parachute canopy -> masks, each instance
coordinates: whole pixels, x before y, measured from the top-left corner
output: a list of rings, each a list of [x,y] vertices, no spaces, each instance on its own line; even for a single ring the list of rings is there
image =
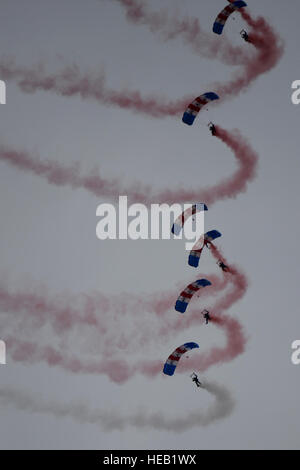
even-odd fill
[[[211,282],[206,279],[200,279],[191,284],[188,285],[180,294],[176,302],[175,306],[175,310],[181,313],[185,313],[185,312],[190,301],[193,296],[199,289],[204,288],[207,286],[211,285]]]
[[[230,5],[227,5],[220,13],[217,17],[213,26],[213,32],[219,35],[221,35],[223,31],[226,22],[229,16],[234,12],[242,8],[247,6],[247,5],[244,1],[240,0],[232,2],[231,1]]]
[[[222,235],[219,231],[215,230],[211,230],[204,235],[204,239],[205,243],[210,242],[222,236]]]
[[[175,221],[172,227],[171,231],[174,235],[178,236],[180,233],[182,229],[184,224],[188,219],[190,216],[202,211],[207,211],[208,209],[205,203],[197,203],[192,206],[184,211]]]
[[[190,253],[188,261],[188,264],[193,267],[197,268],[199,264],[200,259],[203,249],[204,245],[222,236],[222,234],[216,230],[213,230],[208,232],[204,235],[205,236],[200,238],[193,248],[193,249]]]
[[[216,93],[212,92],[208,92],[208,93],[203,94],[196,98],[193,102],[189,104],[183,115],[182,121],[186,124],[191,126],[199,112],[202,108],[204,106],[208,103],[212,101],[220,99],[219,98],[219,97]]]
[[[164,369],[163,370],[164,374],[171,376],[174,374],[177,365],[182,355],[186,353],[188,351],[196,348],[200,348],[198,344],[193,342],[188,342],[177,348],[176,348],[168,358],[164,365]]]
[[[193,267],[197,268],[199,264],[201,255],[203,250],[203,247],[197,250],[192,250],[190,253],[188,260],[188,264]]]

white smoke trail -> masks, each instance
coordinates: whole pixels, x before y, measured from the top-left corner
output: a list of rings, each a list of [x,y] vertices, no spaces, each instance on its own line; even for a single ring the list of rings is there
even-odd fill
[[[235,407],[235,403],[229,391],[224,387],[218,384],[210,382],[205,384],[204,389],[212,395],[215,399],[214,403],[204,412],[200,411],[194,411],[183,416],[179,417],[166,416],[160,411],[148,413],[142,411],[129,415],[122,415],[112,411],[93,409],[81,403],[60,403],[48,402],[38,399],[29,393],[12,388],[6,387],[0,387],[0,402],[4,405],[11,405],[20,410],[34,413],[49,414],[58,418],[69,417],[81,423],[100,425],[106,431],[122,430],[127,427],[130,426],[140,429],[149,429],[162,430],[180,433],[201,426],[207,426],[230,415]]]

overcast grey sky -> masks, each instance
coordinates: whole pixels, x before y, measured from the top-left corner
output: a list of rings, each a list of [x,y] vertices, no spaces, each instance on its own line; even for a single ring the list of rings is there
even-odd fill
[[[209,117],[226,128],[238,128],[249,140],[260,156],[258,176],[244,195],[212,206],[206,216],[206,227],[219,229],[224,235],[218,243],[230,261],[238,263],[246,273],[250,283],[247,295],[229,312],[240,319],[249,338],[245,354],[230,363],[210,369],[205,375],[230,389],[236,400],[236,407],[231,416],[206,428],[197,428],[178,435],[170,432],[140,431],[132,427],[120,432],[104,432],[99,426],[1,406],[0,445],[2,449],[26,448],[43,449],[65,448],[132,449],[299,448],[300,411],[299,406],[300,368],[291,364],[291,342],[300,338],[299,305],[299,152],[299,108],[291,103],[291,82],[300,78],[298,25],[300,8],[298,0],[289,0],[287,5],[278,0],[248,0],[252,13],[265,16],[285,41],[285,53],[278,67],[256,81],[247,92],[209,112]],[[170,289],[191,277],[182,245],[168,241],[100,242],[95,236],[97,204],[103,201],[82,190],[55,187],[36,177],[0,163],[1,277],[12,290],[41,285],[55,296],[65,292],[74,294],[97,291],[139,293]],[[157,188],[172,187],[182,183],[193,187],[210,185],[233,172],[235,163],[231,153],[210,135],[202,117],[192,130],[174,118],[154,119],[128,111],[77,98],[65,98],[49,93],[24,94],[11,82],[7,82],[7,104],[1,106],[1,143],[39,154],[42,160],[54,159],[66,165],[80,161],[84,171],[99,166],[107,176],[118,176],[127,181],[155,182]],[[75,61],[82,70],[105,70],[108,87],[138,89],[144,94],[160,93],[174,100],[185,95],[203,93],[215,79],[227,80],[233,70],[219,62],[198,57],[178,39],[165,44],[144,27],[129,24],[118,2],[90,0],[1,0],[0,56],[14,57],[17,63],[28,67],[42,61],[50,72]],[[104,376],[72,374],[43,364],[24,366],[8,360],[8,364],[0,368],[1,384],[31,393],[39,399],[62,402],[81,401],[96,409],[144,410],[153,411],[168,408],[170,413],[181,415],[197,409],[206,409],[211,398],[193,389],[187,373],[170,380],[136,377],[119,387]],[[226,2],[222,0],[207,2],[196,0],[148,0],[154,11],[162,5],[179,14],[198,17],[204,29],[210,31],[214,18]],[[146,354],[162,357],[187,339],[197,341],[204,350],[225,340],[215,328],[198,327],[158,345],[153,337],[153,350],[147,349]],[[227,36],[240,45],[238,33],[244,25],[238,15],[227,29]],[[202,259],[201,272],[218,272],[210,256]],[[9,322],[9,316],[2,312],[0,322]],[[85,344],[78,332],[78,345]],[[47,330],[48,341],[56,341]],[[130,322],[122,328],[133,328]]]

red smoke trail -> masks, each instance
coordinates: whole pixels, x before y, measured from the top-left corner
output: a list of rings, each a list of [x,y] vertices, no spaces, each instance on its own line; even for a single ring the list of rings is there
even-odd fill
[[[86,294],[79,296],[73,296],[59,295],[52,298],[45,293],[35,293],[40,289],[37,287],[33,288],[31,292],[27,291],[11,292],[6,286],[0,285],[0,308],[2,312],[15,313],[14,319],[21,319],[24,314],[27,318],[31,318],[36,327],[41,328],[47,323],[51,324],[54,330],[59,334],[64,334],[66,330],[70,331],[73,326],[80,326],[86,325],[94,328],[98,326],[100,333],[103,325],[103,318],[101,317],[104,313],[109,314],[109,318],[112,319],[112,315],[117,317],[128,312],[132,315],[139,316],[141,311],[145,312],[154,313],[160,318],[174,307],[174,298],[177,294],[178,288],[170,291],[159,292],[155,292],[150,295],[123,294],[107,295],[102,293]],[[214,286],[208,291],[212,293],[223,286],[225,283],[216,276],[213,277]]]
[[[15,320],[17,313],[22,320],[22,314],[25,314],[27,318],[32,318],[34,324],[40,328],[47,323],[51,324],[57,333],[62,333],[71,328],[73,324],[86,324],[94,327],[100,323],[98,318],[94,311],[86,304],[86,308],[83,308],[78,311],[74,306],[75,301],[67,303],[66,299],[61,301],[50,299],[46,294],[37,294],[34,292],[10,292],[3,284],[0,288],[0,307],[2,312],[14,313]],[[102,305],[105,305],[105,298],[101,297]]]
[[[206,292],[211,297],[217,297],[218,294],[222,294],[220,299],[217,298],[213,304],[204,306],[210,311],[213,323],[224,312],[230,308],[245,295],[248,285],[246,277],[242,272],[235,267],[231,266],[231,272],[223,273],[222,286],[221,283],[213,285],[214,290],[207,289]],[[186,313],[182,315],[178,315],[174,318],[169,316],[166,320],[165,318],[163,324],[158,334],[165,334],[165,335],[190,328],[204,322],[199,308],[195,309],[190,305]],[[202,302],[205,298],[205,288],[200,298]],[[211,275],[208,279],[212,281]]]
[[[15,65],[13,60],[8,59],[0,61],[0,74],[1,78],[8,81],[13,79],[24,93],[32,93],[40,91],[52,92],[64,97],[79,97],[83,99],[95,100],[100,103],[109,106],[114,106],[124,109],[130,110],[156,118],[163,118],[169,116],[178,116],[182,111],[195,96],[189,95],[176,100],[168,100],[162,96],[153,96],[143,97],[138,90],[131,91],[125,88],[117,91],[106,87],[104,74],[101,72],[92,75],[92,73],[82,74],[77,65],[68,66],[56,73],[48,75],[45,71],[45,67],[41,65],[35,67],[28,68]]]
[[[253,19],[251,15],[244,9],[241,9],[241,15],[251,29],[249,32],[249,39],[251,44],[255,47],[257,54],[246,63],[242,72],[238,74],[233,80],[224,85],[218,83],[214,85],[216,91],[223,99],[232,97],[245,90],[260,76],[268,72],[275,67],[283,55],[284,47],[280,37],[267,22],[264,18],[260,17]]]
[[[247,288],[247,280],[244,274],[239,271],[235,267],[231,267],[232,274],[228,273],[224,275],[228,283],[232,283],[232,287],[229,291],[225,291],[224,295],[211,306],[205,306],[209,309],[211,317],[211,322],[224,331],[226,339],[226,345],[222,347],[213,348],[208,352],[196,354],[192,359],[187,362],[181,362],[178,367],[178,371],[196,370],[203,372],[212,366],[232,360],[244,352],[245,348],[246,340],[241,324],[235,319],[224,315],[224,313],[245,295]],[[174,332],[187,329],[203,323],[203,319],[199,309],[194,309],[189,311],[179,319],[173,322],[169,321],[168,326],[169,330]]]
[[[246,339],[241,325],[236,319],[225,316],[215,318],[213,321],[216,325],[223,329],[225,333],[227,342],[225,347],[216,347],[206,353],[202,353],[191,360],[191,363],[183,365],[183,369],[187,369],[187,365],[189,370],[196,369],[202,372],[206,371],[211,366],[231,361],[243,353],[245,349]]]
[[[102,305],[97,305],[97,297],[90,296],[84,308],[80,309],[80,315],[74,307],[76,300],[72,299],[62,306],[46,296],[25,293],[13,294],[9,293],[2,288],[0,292],[0,300],[1,310],[16,315],[17,312],[26,314],[24,320],[30,327],[31,332],[35,333],[36,339],[41,337],[37,332],[46,324],[52,324],[56,332],[56,338],[66,339],[73,328],[82,327],[85,323],[89,330],[83,330],[86,337],[96,329],[98,320],[103,321],[104,308],[105,304],[114,311],[114,316],[107,315],[108,324],[104,324],[101,339],[103,343],[103,352],[98,356],[99,360],[82,359],[79,349],[75,348],[75,354],[66,342],[62,342],[59,348],[53,345],[49,346],[40,346],[37,339],[32,341],[17,339],[22,331],[18,322],[12,336],[6,335],[8,352],[14,361],[24,363],[38,363],[43,362],[51,366],[58,366],[68,371],[75,373],[104,374],[115,382],[122,383],[139,373],[147,376],[160,374],[162,361],[141,361],[131,364],[125,360],[126,346],[130,344],[131,338],[129,333],[123,346],[122,357],[118,357],[118,352],[114,351],[117,356],[110,358],[106,348],[110,340],[109,336],[106,341],[106,329],[115,330],[117,324],[116,321],[121,318],[120,311],[140,314],[144,310],[155,311],[163,325],[154,336],[158,341],[164,340],[175,333],[189,327],[194,323],[199,323],[199,314],[195,312],[190,312],[184,318],[185,322],[175,321],[173,310],[166,318],[166,312],[174,308],[174,295],[168,299],[153,295],[154,300],[134,297],[133,302],[136,306],[136,310],[132,310],[132,306],[126,298],[116,311],[113,307],[120,302],[118,298],[110,304],[109,299],[102,298]],[[207,289],[207,295],[214,295],[220,288],[225,289],[228,285],[229,277],[210,276],[213,283],[211,290]],[[146,333],[150,336],[150,331],[146,322],[144,330],[136,331],[133,335],[140,335],[138,341],[143,345],[147,343]],[[226,324],[220,326],[228,334]],[[33,323],[29,322],[31,318],[38,320]],[[95,305],[99,306],[95,313]],[[228,357],[224,353],[224,358]]]
[[[231,132],[227,131],[219,126],[215,126],[215,131],[214,135],[224,143],[232,150],[239,165],[239,167],[233,175],[223,180],[211,188],[201,190],[195,194],[190,193],[190,197],[195,200],[200,200],[204,201],[210,206],[215,202],[229,198],[233,198],[242,192],[246,191],[248,183],[254,179],[256,175],[258,156],[247,141],[237,130]],[[202,237],[194,244],[193,250],[199,249],[202,245]],[[184,192],[179,192],[182,198],[187,194]]]
[[[111,358],[117,354],[131,353],[133,350],[152,343],[155,344],[158,337],[165,340],[173,334],[169,326],[170,320],[173,316],[175,301],[178,291],[184,287],[180,285],[175,289],[162,292],[155,292],[150,295],[122,294],[106,295],[102,293],[95,293],[69,296],[65,294],[60,294],[52,297],[39,287],[35,285],[32,290],[12,292],[3,283],[0,287],[0,308],[4,317],[1,322],[2,334],[12,335],[16,338],[25,336],[27,339],[33,334],[41,340],[45,328],[53,330],[56,339],[62,340],[64,345],[68,344],[66,340],[76,339],[79,332],[82,338],[89,337],[96,342],[98,337],[101,338],[101,346],[97,347],[97,355]],[[229,284],[226,279],[214,275],[209,278],[214,285],[202,291],[200,298],[204,299],[225,288]],[[131,325],[129,320],[133,317],[135,322]],[[179,331],[182,325],[177,325]]]
[[[177,283],[177,287],[170,291],[156,292],[149,294],[145,294],[137,295],[133,293],[124,293],[107,295],[98,292],[89,294],[85,293],[77,296],[70,296],[59,294],[52,298],[45,292],[36,294],[36,291],[41,291],[42,289],[36,286],[32,288],[32,292],[28,291],[11,292],[4,284],[0,285],[0,308],[2,312],[15,312],[21,315],[19,319],[24,312],[27,316],[37,320],[37,324],[41,327],[48,321],[52,324],[55,330],[63,332],[74,324],[88,325],[94,327],[101,325],[101,320],[98,316],[104,312],[111,314],[115,313],[117,316],[130,311],[131,315],[139,316],[141,311],[145,312],[154,313],[160,319],[167,314],[168,311],[172,310],[175,304],[174,299],[178,291],[184,288],[185,284]],[[228,283],[228,279],[219,277],[211,274],[210,279],[213,285],[203,290],[198,294],[202,298],[213,295],[220,290],[224,289]],[[189,283],[195,281],[194,277],[192,277]],[[198,278],[205,277],[199,273]]]
[[[226,343],[224,347],[214,347],[210,350],[206,352],[201,352],[197,354],[192,358],[187,361],[180,361],[177,367],[176,373],[182,373],[187,371],[196,370],[200,372],[205,372],[212,366],[228,362],[230,362],[244,352],[247,339],[244,334],[242,325],[235,319],[224,315],[218,314],[218,316],[213,316],[212,322],[218,327],[222,329],[225,334],[226,339]],[[161,373],[162,366],[162,362],[158,361],[142,361],[139,365],[139,372],[150,377],[153,377]],[[200,318],[200,312],[198,312],[198,325]]]
[[[164,361],[161,359],[156,360],[140,361],[136,363],[130,364],[123,358],[110,359],[106,358],[96,360],[82,359],[79,350],[74,355],[67,351],[58,349],[53,346],[40,346],[36,342],[20,340],[14,337],[7,337],[6,342],[10,357],[16,362],[27,364],[45,363],[52,367],[60,367],[65,370],[72,373],[97,374],[105,375],[114,382],[119,383],[124,383],[138,373],[150,377],[154,377],[162,373],[162,365]],[[195,369],[203,372],[214,365],[230,361],[244,351],[244,346],[246,341],[241,326],[238,321],[232,318],[220,316],[212,321],[225,331],[227,342],[226,347],[214,348],[209,352],[199,354],[187,362],[179,364],[177,373],[188,371]]]
[[[7,337],[7,348],[12,359],[17,362],[28,363],[35,363],[44,362],[51,366],[58,366],[73,373],[106,374],[112,381],[123,383],[138,373],[147,376],[155,376],[161,373],[162,360],[141,361],[131,364],[125,358],[126,349],[122,351],[122,357],[108,357],[106,348],[105,332],[103,332],[104,337],[100,340],[104,343],[103,353],[99,355],[99,360],[82,359],[80,351],[72,352],[67,344],[61,343],[60,348],[53,346],[40,346],[37,341],[25,341],[17,339],[18,333]],[[220,287],[224,289],[232,282],[235,288],[225,294],[211,309],[213,313],[212,322],[224,330],[227,338],[227,344],[225,348],[215,348],[208,354],[201,355],[193,361],[189,361],[183,368],[179,367],[178,371],[190,370],[195,367],[197,359],[199,359],[199,365],[198,369],[205,370],[216,363],[225,362],[241,351],[240,346],[243,341],[242,328],[236,320],[223,318],[222,311],[228,308],[241,298],[241,286],[234,280],[235,276],[227,274],[221,279],[216,276],[210,277],[214,284],[214,289],[209,293],[214,295]],[[61,310],[55,310],[55,303],[32,295],[20,295],[15,298],[8,297],[2,290],[0,300],[1,308],[5,311],[11,311],[15,313],[19,310],[25,310],[27,322],[32,315],[34,319],[40,312],[41,307],[48,312],[48,323],[55,321],[56,327],[63,326],[62,330],[57,330],[57,336],[64,338],[66,333],[70,334],[70,328],[82,325],[82,319],[90,315],[94,320],[94,309],[89,304],[78,322],[78,316],[71,311],[68,317],[69,323],[67,332],[64,324],[61,325],[55,315],[61,315]],[[162,317],[160,321],[164,324],[156,334],[156,339],[160,341],[170,335],[188,328],[192,325],[199,324],[200,315],[198,310],[190,311],[179,319],[175,321],[173,310],[167,318]],[[158,301],[158,305],[151,306],[160,314],[166,314],[165,309],[169,310],[170,305],[162,304]],[[146,323],[144,331],[134,332],[141,335],[140,344],[146,343],[144,332],[150,333]],[[108,318],[111,329],[116,327],[115,321],[118,315],[114,320],[109,314]],[[45,324],[43,322],[29,325],[37,331]],[[95,331],[93,322],[87,321],[90,332]],[[148,308],[142,298],[139,306]],[[124,312],[131,306],[124,304]],[[131,340],[129,335],[126,341],[128,345]],[[97,312],[102,318],[103,310]],[[20,332],[19,325],[16,333]],[[49,317],[53,314],[54,318]],[[70,311],[66,308],[66,312]]]
[[[191,95],[175,100],[168,100],[161,96],[153,96],[143,97],[138,90],[131,91],[126,89],[115,91],[106,87],[104,73],[88,74],[82,74],[77,65],[68,66],[55,74],[47,74],[43,65],[30,68],[17,66],[12,59],[1,60],[0,67],[0,75],[5,80],[15,80],[23,92],[32,93],[41,90],[58,94],[66,97],[79,96],[83,99],[93,99],[105,105],[115,106],[158,118],[180,115],[185,108],[195,97]],[[261,75],[271,70],[279,61],[283,52],[283,46],[280,38],[262,17],[254,20],[248,13],[242,11],[242,16],[251,28],[250,39],[257,52],[254,56],[246,54],[246,58],[239,49],[229,47],[223,36],[221,42],[210,38],[206,43],[211,45],[210,52],[210,57],[215,57],[229,63],[241,62],[243,65],[242,70],[235,78],[225,85],[217,83],[213,85],[214,91],[221,95],[221,103],[224,99],[233,97],[238,93],[246,90],[253,81]],[[128,8],[129,18],[139,22],[154,23],[159,30],[164,24],[164,18],[160,19],[160,14],[148,14],[142,5],[135,2],[125,2],[121,2]],[[175,22],[173,35],[187,34],[188,42],[192,44],[199,42],[204,43],[201,39],[200,27],[197,22],[191,25],[187,20],[180,23]]]
[[[149,205],[153,203],[167,203],[171,204],[194,200],[199,201],[204,201],[210,206],[220,200],[236,197],[241,192],[246,190],[247,183],[255,177],[258,156],[244,137],[238,131],[230,132],[216,126],[216,136],[226,144],[233,152],[239,167],[233,175],[206,189],[188,189],[182,188],[163,190],[159,192],[154,192],[149,184],[147,187],[137,183],[125,188],[120,181],[116,179],[112,180],[95,173],[86,176],[82,175],[78,164],[68,168],[63,166],[58,161],[42,161],[37,157],[24,152],[20,152],[0,146],[0,161],[6,162],[20,170],[31,173],[45,179],[48,183],[59,187],[66,186],[75,189],[85,189],[97,197],[104,197],[115,199],[121,194],[126,194],[131,203],[137,202]]]
[[[0,64],[0,70],[4,79],[15,79],[24,91],[31,92],[40,89],[51,90],[66,96],[80,95],[84,98],[95,98],[100,102],[134,110],[158,117],[182,113],[184,106],[191,98],[186,98],[172,102],[150,98],[144,99],[139,92],[130,92],[126,91],[116,92],[106,89],[102,74],[94,78],[80,75],[80,71],[76,66],[68,68],[55,75],[47,76],[42,68],[33,70],[18,68],[12,62]],[[7,341],[8,349],[14,360],[24,362],[45,362],[51,365],[57,365],[73,372],[105,374],[115,381],[123,382],[137,373],[153,376],[162,372],[162,360],[143,361],[131,366],[122,359],[95,361],[84,360],[75,355],[62,353],[59,348],[40,346],[34,342],[23,342],[11,336]],[[132,199],[147,203],[154,202],[156,197],[159,202],[182,202],[186,200],[202,200],[210,205],[220,199],[235,196],[246,189],[247,182],[252,180],[255,175],[257,156],[250,146],[237,132],[233,134],[217,127],[216,136],[232,149],[239,163],[239,168],[233,176],[212,187],[202,191],[194,190],[164,191],[158,194],[148,196],[147,188],[137,186],[129,191],[124,188],[124,193],[128,193]],[[192,367],[203,371],[212,365],[233,359],[244,350],[245,338],[240,324],[235,320],[224,315],[224,311],[241,298],[246,288],[246,281],[243,275],[231,267],[231,274],[226,274],[224,286],[228,287],[228,277],[232,277],[232,287],[214,305],[212,322],[225,331],[227,340],[225,348],[214,348],[206,353],[202,353],[190,362],[182,365],[181,370],[188,370]],[[44,163],[26,154],[18,153],[2,147],[1,158],[20,169],[32,172],[45,178],[54,185],[68,185],[75,188],[85,188],[97,196],[102,195],[112,197],[120,193],[120,185],[118,181],[109,181],[99,176],[82,177],[77,167],[67,169],[62,167],[57,163]],[[250,58],[243,70],[243,75],[237,77],[232,83],[225,86],[220,93],[229,96],[245,88],[258,76],[271,69],[278,61],[282,52],[282,47],[279,43],[279,39],[265,21],[254,20],[247,14],[244,18],[251,28],[256,28],[256,32],[250,31],[250,39],[258,53],[254,58]],[[66,325],[80,325],[86,317],[82,315],[73,317],[68,311]],[[157,311],[164,312],[169,300],[165,298],[157,307]],[[36,307],[37,312],[44,314],[49,304]],[[185,320],[186,324],[195,320],[195,312],[191,312],[191,319]],[[95,320],[95,316],[90,316],[88,324],[91,328]]]
[[[192,48],[202,55],[212,58],[217,58],[223,62],[230,65],[243,65],[242,71],[236,75],[236,77],[225,85],[216,82],[211,88],[220,95],[222,100],[230,98],[245,90],[260,76],[266,73],[276,66],[282,56],[284,49],[282,41],[279,36],[267,22],[264,18],[260,17],[254,20],[245,8],[240,10],[242,17],[251,29],[249,33],[250,42],[254,47],[257,53],[252,56],[246,48],[234,48],[223,35],[222,38],[215,38],[212,34],[204,33],[201,28],[197,19],[192,20],[186,19],[179,21],[175,19],[173,21],[168,20],[165,14],[155,13],[149,12],[143,4],[134,0],[116,0],[124,6],[127,18],[135,23],[143,24],[147,24],[153,32],[162,31],[166,39],[175,37],[182,36],[185,42],[192,46]]]
[[[133,376],[134,372],[126,362],[127,361],[121,359],[117,360],[112,360],[106,359],[95,361],[82,360],[80,354],[74,355],[69,355],[64,351],[62,352],[53,346],[40,346],[37,342],[25,341],[20,340],[14,337],[7,337],[6,342],[7,348],[12,359],[16,362],[33,364],[40,363],[45,363],[52,367],[59,366],[65,370],[74,373],[101,374],[105,374],[113,381],[117,383],[123,383]]]
[[[141,312],[153,311],[159,316],[165,316],[168,311],[174,308],[174,303],[177,296],[175,291],[146,297],[132,296],[127,295],[124,300],[121,295],[111,299],[101,294],[97,297],[87,296],[85,305],[78,310],[74,308],[74,302],[60,305],[46,298],[28,294],[8,294],[3,290],[0,296],[0,303],[4,311],[25,311],[29,317],[36,319],[38,329],[47,322],[52,325],[58,335],[63,337],[66,331],[84,324],[97,329],[105,337],[111,329],[111,324],[126,312],[137,315]],[[49,364],[55,364],[73,372],[103,373],[109,376],[112,380],[125,381],[138,372],[148,375],[161,373],[161,360],[152,361],[135,366],[130,366],[122,360],[115,359],[113,363],[114,367],[113,371],[106,367],[107,359],[96,363],[84,363],[75,356],[67,359],[64,353],[48,348],[41,349],[33,344],[24,343],[17,344],[15,339],[13,356],[14,360],[26,360],[34,362],[45,361]],[[211,204],[221,198],[237,195],[241,191],[246,189],[247,182],[254,178],[257,160],[257,156],[246,141],[237,133],[230,133],[217,126],[215,135],[234,151],[240,167],[233,176],[210,188],[201,192],[189,193],[186,199],[205,200]],[[45,177],[56,184],[69,184],[73,187],[80,184],[81,177],[75,168],[61,171],[58,163],[43,163],[27,155],[7,151],[3,154],[6,160],[21,169],[27,169]],[[183,323],[176,319],[173,328],[169,315],[156,332],[159,338],[165,338],[174,331],[181,331],[185,327],[199,322],[199,312],[184,317]],[[240,297],[240,290],[233,290],[227,294],[221,304],[217,304],[214,310],[220,314],[225,307],[229,308],[235,300]],[[207,289],[207,293],[216,294],[219,289],[225,289],[228,285],[229,279],[226,275],[220,280],[215,276],[213,280],[213,288]],[[229,335],[228,324],[225,320],[219,326],[224,329],[228,339],[226,349],[220,348],[218,362],[223,352],[223,358],[229,357],[226,351],[232,348],[233,338]],[[164,200],[161,194],[157,196],[161,202],[169,198],[171,203],[174,193],[164,191]],[[148,339],[145,335],[146,326],[141,328],[140,335],[138,341],[147,343]],[[122,341],[124,350],[128,347],[131,337],[127,335]],[[108,334],[108,340],[103,340],[105,345],[109,343],[111,339]],[[214,351],[209,360],[209,364],[216,355]],[[182,201],[183,196],[181,192],[177,197]],[[201,298],[207,294],[205,288]],[[109,187],[108,183],[104,182],[104,187]],[[98,186],[94,183],[93,190]]]
[[[198,54],[209,59],[217,59],[228,65],[241,65],[246,63],[249,59],[249,51],[244,47],[236,47],[231,44],[226,37],[223,37],[221,42],[217,36],[211,35],[211,31],[207,32],[203,30],[197,18],[190,18],[188,17],[181,19],[170,17],[164,9],[157,12],[149,11],[144,3],[133,0],[116,0],[125,8],[127,19],[136,24],[148,26],[152,33],[160,33],[163,40],[166,41],[181,37],[185,43],[189,45]]]

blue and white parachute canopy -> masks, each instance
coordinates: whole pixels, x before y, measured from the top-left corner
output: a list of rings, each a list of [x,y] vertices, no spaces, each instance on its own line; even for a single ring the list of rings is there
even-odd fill
[[[176,367],[182,355],[189,351],[196,348],[200,348],[198,344],[193,342],[188,342],[177,348],[176,348],[168,358],[164,365],[164,366],[163,370],[164,374],[171,376],[174,374]]]
[[[194,246],[189,255],[188,264],[193,267],[197,268],[199,264],[200,259],[204,246],[205,246],[210,242],[222,236],[222,234],[216,230],[211,230],[204,235],[204,237],[200,237],[200,238]]]
[[[196,98],[193,102],[189,104],[183,115],[182,121],[186,124],[191,126],[192,125],[200,110],[208,103],[212,101],[220,99],[219,98],[219,97],[216,93],[212,92],[208,92],[203,94]]]
[[[223,31],[226,22],[230,15],[234,12],[242,8],[247,6],[247,5],[244,1],[240,0],[232,2],[228,5],[220,12],[215,21],[213,27],[213,32],[219,35],[221,35]]]
[[[199,289],[204,288],[212,284],[211,283],[211,282],[206,279],[200,279],[191,284],[188,285],[180,294],[176,302],[175,306],[175,310],[181,313],[185,313],[185,312],[190,301],[193,296]]]
[[[208,210],[206,204],[202,203],[197,203],[185,210],[175,221],[172,227],[171,231],[174,235],[178,236],[180,233],[183,227],[185,222],[189,219],[189,217],[199,212],[206,211]]]

